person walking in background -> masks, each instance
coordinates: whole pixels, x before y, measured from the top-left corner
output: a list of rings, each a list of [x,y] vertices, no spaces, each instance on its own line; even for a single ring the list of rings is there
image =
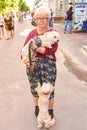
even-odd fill
[[[33,19],[34,15],[34,11],[31,12],[31,16]]]
[[[64,32],[65,34],[66,32],[68,24],[69,26],[69,32],[71,35],[72,31],[72,26],[73,14],[73,10],[72,12],[73,8],[71,5],[69,9],[66,13],[65,19]]]
[[[18,23],[22,23],[23,21],[23,12],[18,12],[17,17],[18,19]]]
[[[12,38],[12,23],[13,21],[11,15],[8,13],[6,13],[4,19],[5,27],[7,35],[7,40],[9,40],[9,38]]]
[[[25,10],[23,13],[23,20],[26,20],[27,18],[27,12]]]
[[[21,23],[21,12],[19,12],[17,13],[18,23]]]
[[[11,14],[12,20],[12,36],[15,35],[15,18],[14,14]]]
[[[4,38],[4,23],[2,15],[0,15],[0,39],[1,39],[3,35]]]
[[[50,16],[49,27],[53,27],[53,13],[52,9],[49,10],[51,11]]]
[[[33,98],[35,105],[35,113],[36,117],[37,117],[39,113],[38,100],[39,97],[38,94],[35,89],[37,86],[39,81],[42,86],[43,82],[50,82],[54,87],[55,85],[56,78],[57,74],[56,63],[56,58],[55,54],[58,48],[58,42],[55,42],[52,46],[52,48],[42,47],[37,47],[34,41],[32,44],[32,48],[36,53],[36,62],[32,62],[31,66],[30,63],[28,59],[23,60],[23,55],[21,52],[21,58],[26,66],[26,72],[29,80],[31,92],[33,96]],[[37,25],[37,28],[33,29],[29,34],[26,39],[24,44],[23,47],[27,46],[30,40],[37,36],[45,34],[46,32],[57,31],[52,28],[49,27],[50,13],[51,13],[49,8],[41,6],[35,12],[35,17]],[[53,109],[54,103],[54,90],[50,95],[48,109],[49,115],[52,117],[50,118],[54,118],[54,113]],[[33,73],[31,73],[32,67],[33,69]],[[27,51],[29,51],[28,49]]]

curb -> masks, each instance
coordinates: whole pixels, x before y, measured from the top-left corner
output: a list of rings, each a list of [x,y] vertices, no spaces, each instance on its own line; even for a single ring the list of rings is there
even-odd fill
[[[70,54],[72,53],[70,53],[66,50],[62,48],[60,48],[61,51],[64,56],[65,60],[64,63],[66,67],[67,67],[69,71],[73,73],[77,78],[86,82],[87,82],[87,66],[86,66],[83,64],[77,59],[72,55]],[[87,50],[86,49],[86,51],[87,51]]]
[[[85,45],[81,48],[83,48],[86,53],[87,51],[87,46]]]

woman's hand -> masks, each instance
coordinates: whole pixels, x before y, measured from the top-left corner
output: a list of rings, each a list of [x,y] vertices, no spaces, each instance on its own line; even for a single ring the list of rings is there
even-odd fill
[[[23,62],[26,66],[30,68],[30,64],[28,60],[26,59],[24,60],[23,61]]]
[[[30,66],[30,63],[27,59],[23,61],[23,62],[26,66],[30,68],[31,66],[32,69],[36,67],[37,63],[36,65],[36,62],[33,61]]]

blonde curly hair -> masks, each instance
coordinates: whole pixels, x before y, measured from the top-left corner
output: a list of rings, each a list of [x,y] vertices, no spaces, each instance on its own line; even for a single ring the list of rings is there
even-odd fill
[[[50,15],[51,13],[49,8],[44,6],[40,6],[35,12],[35,18],[37,18],[39,14],[42,15],[40,14],[47,16],[45,17],[50,18]]]

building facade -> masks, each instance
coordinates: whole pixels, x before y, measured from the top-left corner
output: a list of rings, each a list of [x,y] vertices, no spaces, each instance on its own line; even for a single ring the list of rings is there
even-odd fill
[[[74,3],[83,2],[87,2],[87,0],[48,0],[48,7],[52,9],[56,17],[57,16],[64,16],[66,11],[69,7],[70,6],[72,5],[73,6],[76,4]]]
[[[35,0],[34,5],[34,9],[35,9],[42,5],[48,6],[49,8],[53,10],[54,14],[54,16],[63,17],[64,17],[64,16],[66,12],[66,11],[69,7],[69,6],[73,5],[71,6],[75,6],[75,3],[82,2],[87,2],[87,0]]]

